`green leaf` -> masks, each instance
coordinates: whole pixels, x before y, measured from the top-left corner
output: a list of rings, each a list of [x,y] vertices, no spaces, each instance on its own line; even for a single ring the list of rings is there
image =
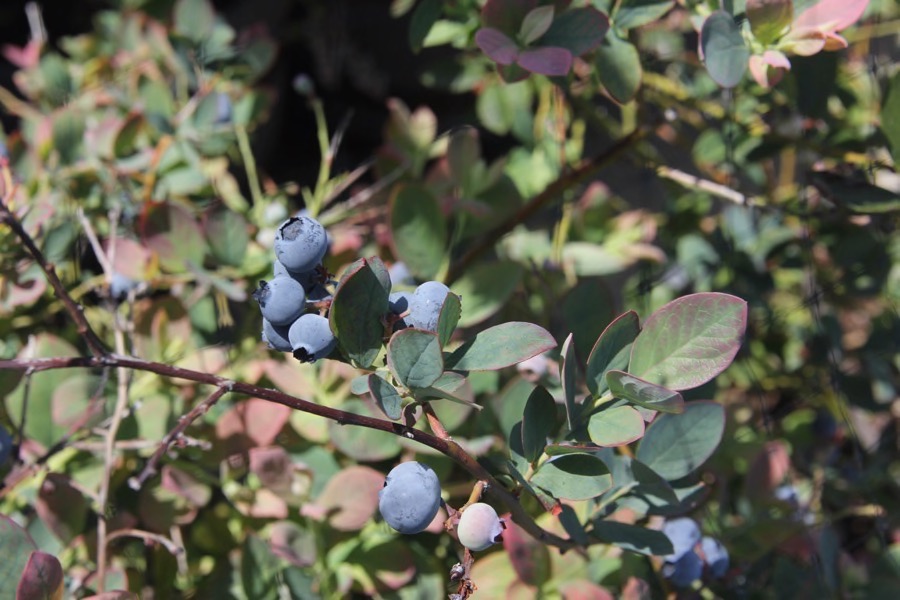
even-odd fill
[[[215,12],[211,3],[207,0],[178,0],[174,9],[174,23],[176,32],[197,43],[203,42],[213,31],[215,23]]]
[[[416,388],[413,391],[417,400],[423,400],[431,398],[437,398],[444,399],[481,410],[481,406],[462,396],[466,393],[462,388],[467,382],[466,378],[461,374],[452,372],[444,372],[431,386],[424,388]]]
[[[180,273],[190,269],[189,265],[202,266],[207,247],[202,229],[192,213],[186,208],[172,202],[146,204],[137,225],[145,246],[156,254],[163,269],[175,273]]]
[[[636,47],[628,41],[619,37],[615,32],[611,32],[605,38],[595,55],[595,63],[599,80],[612,98],[619,103],[624,104],[632,100],[636,94],[640,86],[642,78],[642,70],[639,53]]]
[[[240,554],[241,560],[240,572],[242,585],[247,597],[252,598],[275,598],[278,585],[276,578],[279,559],[273,554],[268,543],[253,533],[246,537]]]
[[[465,187],[472,170],[480,159],[480,147],[478,131],[475,127],[465,127],[454,132],[450,137],[447,150],[447,159],[451,177],[460,187]]]
[[[437,200],[426,187],[416,184],[398,186],[390,202],[390,222],[395,255],[406,264],[412,274],[420,279],[429,280],[435,278],[443,264],[447,243],[446,222]]]
[[[0,597],[7,598],[16,598],[16,590],[20,577],[26,566],[31,552],[37,550],[37,546],[26,531],[14,521],[5,515],[0,514]]]
[[[606,377],[607,372],[614,369],[623,370],[628,368],[632,344],[640,332],[640,326],[637,314],[633,311],[628,311],[615,319],[609,324],[599,337],[590,354],[586,366],[586,374],[587,386],[592,394],[596,398],[603,394],[608,388]]]
[[[565,454],[554,458],[542,465],[531,479],[532,484],[545,490],[556,498],[575,500],[585,500],[597,497],[602,494],[612,486],[612,479],[606,466],[600,459],[590,454]]]
[[[546,5],[537,7],[528,12],[523,20],[518,33],[518,38],[523,45],[528,45],[535,41],[545,34],[552,24],[554,19],[555,9],[552,5]]]
[[[393,420],[399,419],[401,415],[402,399],[397,389],[383,378],[374,373],[367,376],[368,388],[378,406],[385,414],[389,418]]]
[[[555,401],[543,386],[537,386],[530,395],[526,403],[522,419],[522,426],[521,430],[523,455],[529,462],[534,463],[542,454],[547,442],[547,438],[555,431],[557,414]]]
[[[546,351],[556,346],[556,342],[548,331],[535,324],[520,322],[510,322],[491,327],[481,332],[472,340],[462,345],[447,358],[447,368],[460,371],[475,371],[496,370],[513,365]]]
[[[747,305],[745,301],[734,296],[718,293],[700,293],[686,296],[672,301],[655,312],[645,321],[643,330],[632,345],[629,372],[633,375],[676,391],[694,388],[712,379],[730,365],[740,347],[747,321]]]
[[[609,29],[609,19],[605,14],[590,6],[567,10],[556,17],[549,29],[540,40],[540,45],[544,47],[560,47],[569,51],[574,58],[595,49],[601,42]]]
[[[689,474],[702,465],[712,454],[720,443],[725,425],[725,412],[722,406],[710,401],[699,401],[686,404],[684,412],[680,414],[664,414],[659,416],[647,430],[635,457],[667,480],[677,480]]]
[[[617,11],[613,15],[613,19],[615,26],[623,30],[632,29],[650,23],[659,19],[672,8],[675,4],[673,0],[622,0]]]
[[[511,433],[515,425],[521,421],[525,406],[536,385],[520,377],[514,378],[501,389],[499,393],[493,396],[490,401],[490,405],[500,424],[500,432],[506,440],[512,437]]]
[[[392,287],[389,271],[380,258],[376,256],[372,256],[367,259],[367,263],[384,289],[386,293],[390,294]]]
[[[482,125],[489,131],[498,135],[505,135],[515,128],[520,129],[519,125],[523,120],[531,123],[531,108],[533,93],[531,86],[526,81],[507,85],[490,85],[476,98],[476,113]]]
[[[57,113],[52,122],[52,131],[53,147],[58,151],[62,164],[72,164],[79,158],[85,137],[85,115],[78,114],[74,108],[67,108]]]
[[[462,327],[468,327],[479,323],[493,315],[504,306],[520,282],[524,271],[521,265],[513,261],[503,260],[496,262],[488,262],[480,263],[468,269],[452,286],[452,291],[459,295],[466,308],[458,323]]]
[[[409,44],[414,53],[418,53],[422,48],[425,40],[433,26],[440,16],[442,11],[442,2],[439,0],[422,0],[416,7],[411,17],[409,28]]]
[[[427,388],[437,381],[444,369],[443,358],[440,342],[437,335],[431,332],[417,329],[404,329],[393,335],[388,345],[387,358],[389,368],[398,381],[408,388]]]
[[[441,309],[438,320],[437,332],[440,340],[441,347],[446,346],[449,342],[461,317],[461,305],[459,297],[453,293],[447,294]]]
[[[565,296],[562,303],[563,329],[574,333],[574,347],[576,356],[581,358],[588,357],[597,338],[615,315],[612,311],[613,299],[613,293],[609,286],[600,278],[580,278],[578,282]]]
[[[359,462],[376,462],[393,458],[400,453],[401,447],[397,436],[383,431],[359,427],[343,425],[333,421],[328,421],[328,432],[331,440],[340,452]],[[361,416],[380,418],[380,416],[370,403],[355,399],[344,401],[341,408]],[[308,415],[307,418],[317,418]]]
[[[706,68],[713,80],[724,88],[733,88],[740,82],[748,66],[750,52],[746,45],[739,26],[731,15],[721,10],[712,13],[705,21],[702,28],[700,43]]]
[[[620,406],[601,411],[592,415],[588,423],[588,433],[591,440],[599,446],[610,447],[625,445],[637,440],[644,434],[644,420],[638,411],[629,406]]]
[[[896,72],[891,79],[881,112],[881,130],[888,141],[895,164],[900,163],[900,72]]]
[[[746,0],[746,14],[751,26],[752,33],[761,44],[768,45],[777,41],[785,32],[793,20],[793,5],[792,0]]]
[[[623,399],[642,407],[652,410],[669,413],[682,413],[684,408],[684,401],[680,394],[664,387],[653,384],[622,371],[615,370],[608,372],[606,376],[610,391],[617,398]]]
[[[640,526],[608,520],[597,519],[593,523],[593,528],[590,533],[594,537],[605,543],[614,545],[623,549],[646,555],[657,556],[664,556],[674,552],[671,541],[662,531],[650,529]]]
[[[222,264],[237,267],[241,266],[245,257],[249,241],[246,222],[238,213],[228,210],[218,210],[207,216],[204,222],[204,230],[212,255]]]
[[[365,369],[371,366],[380,352],[383,343],[384,327],[382,320],[388,309],[388,293],[366,259],[361,259],[348,267],[334,293],[329,318],[331,327],[345,355],[359,367]]]
[[[577,367],[573,341],[573,334],[570,333],[563,345],[561,354],[560,369],[560,378],[562,386],[567,419],[567,425],[570,431],[574,428],[574,424],[577,419],[578,407],[576,403],[576,383]]]
[[[823,171],[812,173],[811,178],[812,182],[819,191],[830,200],[852,212],[862,214],[880,214],[894,212],[900,210],[900,194],[871,184],[861,178],[852,178]]]

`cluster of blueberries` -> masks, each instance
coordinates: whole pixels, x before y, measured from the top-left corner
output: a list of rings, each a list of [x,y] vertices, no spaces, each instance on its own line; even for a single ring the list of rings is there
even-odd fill
[[[699,525],[691,518],[684,517],[667,520],[662,530],[671,541],[674,552],[666,557],[662,572],[676,587],[688,587],[695,581],[702,578],[706,566],[709,577],[716,579],[722,578],[729,569],[729,555],[726,548],[717,539],[707,536],[702,536]]]
[[[442,503],[440,484],[436,474],[429,466],[413,461],[400,463],[390,471],[379,494],[379,510],[386,523],[399,532],[405,534],[414,534],[425,530],[435,518]],[[492,506],[480,502],[469,505],[462,511],[456,530],[460,542],[471,551],[482,551],[500,540],[504,527],[503,521]]]
[[[307,312],[308,304],[330,299],[328,275],[321,263],[328,249],[329,240],[324,227],[317,221],[309,216],[299,215],[290,218],[280,225],[276,234],[274,245],[276,257],[274,264],[274,277],[268,281],[260,281],[258,288],[252,294],[259,304],[263,318],[262,339],[273,349],[284,352],[291,352],[300,362],[312,362],[329,355],[334,349],[337,342],[330,328],[328,319],[315,312]]]
[[[306,312],[309,305],[325,302],[332,298],[327,270],[321,265],[329,244],[327,232],[317,220],[301,213],[287,220],[279,226],[274,243],[276,257],[271,281],[261,281],[253,294],[259,305],[263,316],[262,338],[270,348],[284,352],[291,352],[300,362],[312,362],[328,356],[335,348],[337,343],[327,318],[315,312]],[[436,332],[441,309],[450,291],[446,285],[437,281],[428,281],[418,286],[413,292],[401,291],[391,293],[389,297],[389,310],[396,318],[394,330],[410,327]]]

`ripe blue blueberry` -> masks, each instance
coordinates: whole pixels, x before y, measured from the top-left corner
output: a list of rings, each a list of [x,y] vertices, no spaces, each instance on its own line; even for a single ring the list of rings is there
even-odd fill
[[[267,320],[263,318],[262,339],[272,349],[283,352],[292,352],[293,349],[289,340],[289,326],[276,326]]]
[[[268,282],[260,281],[258,289],[253,292],[253,296],[259,303],[263,317],[275,325],[288,326],[302,314],[305,309],[306,294],[301,284],[291,277],[276,277]]]
[[[674,586],[681,587],[689,587],[691,584],[702,576],[703,566],[703,560],[692,550],[682,555],[676,562],[668,561],[663,565],[662,572],[663,576],[671,581]]]
[[[410,314],[405,321],[412,327],[432,331],[437,330],[439,316],[447,295],[450,291],[448,287],[442,283],[435,281],[428,281],[417,287],[409,303]]]
[[[110,296],[116,300],[122,300],[126,298],[129,292],[138,286],[138,282],[125,275],[118,272],[114,272],[110,282]]]
[[[13,445],[13,441],[9,432],[0,424],[0,467],[7,461],[11,454]]]
[[[313,362],[330,354],[335,348],[337,341],[330,328],[328,319],[314,313],[307,313],[296,319],[290,327],[288,336],[294,357],[303,362]]]
[[[436,474],[429,466],[413,461],[402,463],[393,468],[387,476],[383,487],[379,492],[379,510],[386,523],[398,532],[406,534],[414,534],[425,530],[432,521],[440,508],[441,500],[440,484]]]
[[[721,542],[709,536],[704,536],[701,540],[701,547],[705,561],[709,568],[709,572],[712,577],[717,579],[723,577],[728,570],[729,566],[729,555],[727,550]]]
[[[678,561],[681,557],[693,549],[696,544],[700,541],[702,535],[698,524],[692,519],[685,517],[668,520],[664,525],[662,531],[670,540],[674,550],[672,554],[665,556],[665,559],[670,562]]]
[[[504,527],[503,523],[492,506],[484,503],[475,503],[468,506],[462,513],[456,529],[459,540],[465,547],[472,551],[479,551],[487,548],[500,540]]]
[[[389,296],[389,308],[390,312],[396,315],[399,315],[409,310],[409,306],[412,299],[413,294],[406,291],[402,291],[398,292],[392,292]]]
[[[290,217],[281,225],[276,233],[274,246],[277,259],[291,272],[301,273],[311,271],[321,262],[328,248],[327,232],[319,222],[308,216]]]

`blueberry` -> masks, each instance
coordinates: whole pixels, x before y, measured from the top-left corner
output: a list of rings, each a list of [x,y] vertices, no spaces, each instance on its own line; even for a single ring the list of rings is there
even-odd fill
[[[216,98],[216,115],[215,124],[229,124],[232,120],[232,105],[230,97],[225,93],[217,93]]]
[[[681,587],[689,587],[691,584],[702,576],[703,566],[703,560],[692,550],[685,553],[676,561],[668,561],[663,565],[662,572],[663,576],[671,581],[674,586]]]
[[[327,232],[319,222],[308,216],[290,218],[281,225],[276,233],[274,246],[277,259],[290,271],[300,273],[311,271],[321,262],[328,248]]]
[[[418,533],[427,528],[439,510],[441,502],[441,490],[437,475],[429,466],[413,461],[402,463],[393,468],[387,476],[383,487],[379,492],[379,510],[386,523],[398,532],[406,534]]]
[[[414,280],[407,266],[404,262],[398,261],[391,265],[388,269],[389,278],[393,287],[404,285],[414,285]]]
[[[465,547],[472,551],[481,551],[499,541],[504,528],[503,523],[492,506],[484,503],[475,503],[470,505],[463,511],[456,529],[459,540]]]
[[[128,293],[138,286],[138,282],[123,274],[114,271],[110,283],[110,297],[116,300],[122,300],[127,297]]]
[[[13,441],[11,435],[3,425],[0,425],[0,467],[7,461],[11,454],[13,445]]]
[[[692,519],[685,517],[668,520],[664,525],[662,531],[670,540],[674,550],[672,554],[666,556],[665,559],[670,562],[675,562],[688,552],[691,551],[701,538],[701,532],[697,523]]]
[[[283,352],[292,352],[293,349],[289,340],[289,326],[276,326],[267,320],[263,318],[262,339],[272,349]]]
[[[400,315],[408,310],[413,294],[405,291],[394,292],[389,295],[389,308],[390,312],[396,315]]]
[[[409,303],[410,314],[406,319],[408,324],[415,328],[433,331],[437,330],[439,315],[449,291],[448,287],[442,283],[435,281],[429,281],[417,287]]]
[[[258,289],[253,292],[253,296],[259,303],[263,317],[275,325],[288,326],[304,312],[306,296],[303,287],[294,278],[283,277],[276,277],[268,282],[260,281]]]
[[[327,318],[314,313],[308,313],[299,317],[290,327],[288,335],[294,357],[303,362],[313,362],[330,354],[335,348],[337,341],[332,332]]]
[[[709,572],[712,577],[717,579],[723,577],[728,570],[729,566],[729,555],[727,549],[717,540],[708,536],[704,536],[701,540],[701,547],[705,561],[709,568]]]

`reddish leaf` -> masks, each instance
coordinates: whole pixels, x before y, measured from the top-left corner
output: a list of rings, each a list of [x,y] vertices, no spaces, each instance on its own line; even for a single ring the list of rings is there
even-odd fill
[[[517,33],[525,16],[538,5],[538,0],[488,0],[484,6],[481,15],[484,25],[497,29],[508,35],[513,36]]]
[[[517,44],[499,30],[491,28],[482,28],[476,33],[475,38],[476,43],[483,52],[490,58],[499,64],[504,65],[510,65],[515,61],[519,54],[519,50]]]
[[[41,551],[33,551],[30,556],[18,584],[16,595],[16,600],[62,600],[64,587],[64,576],[60,562],[55,556]]]
[[[361,529],[374,514],[378,503],[378,491],[383,488],[385,476],[371,468],[363,466],[351,466],[332,477],[317,500],[317,505],[325,511],[332,527],[340,531],[355,531]]]
[[[212,493],[209,486],[200,482],[187,472],[169,465],[165,465],[162,469],[161,476],[161,484],[162,488],[172,492],[187,500],[193,506],[199,508],[204,506],[209,502]]]
[[[533,48],[522,51],[518,57],[517,64],[528,71],[549,76],[563,76],[567,74],[571,68],[573,59],[571,52],[563,48],[557,47],[541,47],[537,48]]]
[[[577,580],[563,584],[560,589],[563,600],[614,600],[614,596],[603,587],[588,580]]]
[[[49,473],[41,486],[35,506],[38,514],[47,527],[62,541],[67,544],[83,531],[88,512],[88,502],[81,492],[74,487],[67,476],[59,473]]]
[[[525,583],[539,587],[549,578],[551,568],[549,551],[545,545],[530,535],[522,528],[510,519],[506,519],[502,539],[504,547],[520,580]]]
[[[249,454],[250,471],[258,477],[263,486],[279,494],[286,494],[290,492],[293,479],[293,464],[290,457],[284,448],[277,446],[257,448],[250,449]]]
[[[216,434],[218,438],[229,442],[229,449],[233,452],[245,450],[253,446],[271,446],[290,417],[291,409],[282,405],[260,399],[252,398],[246,401],[239,403],[220,417],[216,424]]]
[[[775,440],[766,443],[752,461],[746,475],[745,484],[746,492],[750,498],[763,499],[771,497],[773,491],[784,481],[790,470],[791,463],[789,453],[786,444],[781,440]]]
[[[839,31],[855,23],[862,15],[869,4],[869,0],[820,0],[819,2],[808,8],[797,16],[793,25],[794,29],[813,28],[825,32],[832,32]]]
[[[189,264],[200,268],[206,251],[206,245],[202,230],[194,216],[187,209],[172,203],[165,202],[161,203],[147,203],[139,221],[139,230],[146,246],[156,253],[163,268],[173,272],[181,272],[187,269]]]
[[[140,600],[140,597],[135,593],[123,590],[112,590],[99,594],[86,597],[82,600]]]

